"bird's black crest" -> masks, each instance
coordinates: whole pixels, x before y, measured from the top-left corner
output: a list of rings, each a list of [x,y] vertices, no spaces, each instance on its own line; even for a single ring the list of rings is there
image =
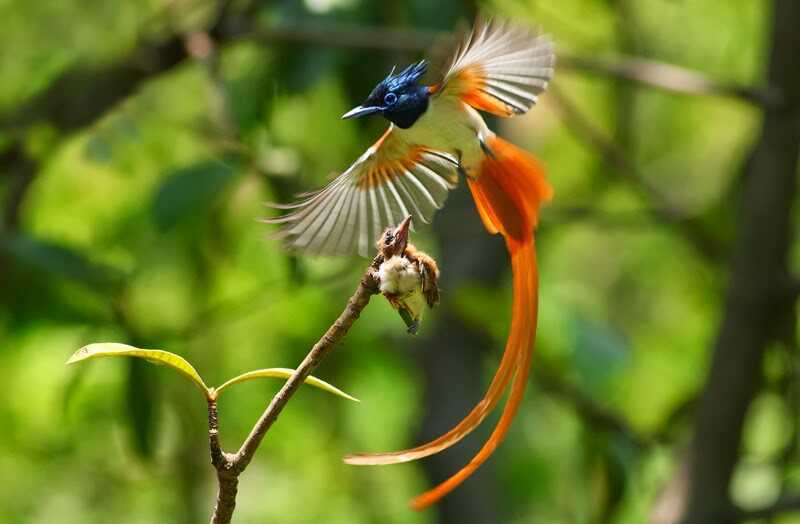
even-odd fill
[[[400,73],[394,74],[394,70],[374,88],[368,97],[364,105],[383,105],[384,98],[387,93],[392,92],[398,95],[404,92],[414,90],[418,85],[420,78],[424,75],[427,70],[427,62],[424,60],[410,65]]]
[[[402,128],[408,128],[424,113],[428,106],[428,89],[418,83],[427,70],[427,62],[423,60],[409,66],[399,73],[395,74],[394,70],[373,89],[363,105],[370,107],[380,107],[383,116]],[[390,93],[394,95],[391,105],[387,100],[386,96]]]
[[[420,62],[410,65],[401,72],[395,75],[391,73],[380,83],[386,84],[387,90],[393,91],[408,85],[418,83],[427,70],[428,63],[424,60],[421,60]]]

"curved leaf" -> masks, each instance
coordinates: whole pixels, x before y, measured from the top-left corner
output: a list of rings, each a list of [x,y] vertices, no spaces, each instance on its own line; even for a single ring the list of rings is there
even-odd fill
[[[260,378],[282,378],[287,379],[294,373],[294,369],[284,368],[270,368],[251,371],[240,375],[229,380],[214,390],[217,394],[223,389],[233,385],[239,383]],[[360,400],[350,395],[330,384],[313,376],[310,376],[305,379],[305,383],[351,401],[360,402]]]
[[[193,366],[183,358],[173,353],[161,350],[142,349],[118,343],[95,343],[82,347],[69,358],[66,363],[68,365],[94,358],[105,357],[124,356],[141,358],[159,365],[167,365],[185,376],[201,389],[206,396],[210,395],[209,389]]]

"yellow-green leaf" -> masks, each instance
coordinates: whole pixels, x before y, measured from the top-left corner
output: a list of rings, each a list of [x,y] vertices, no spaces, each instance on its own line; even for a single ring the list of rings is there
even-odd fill
[[[188,378],[203,391],[206,396],[210,395],[209,389],[193,366],[183,358],[173,353],[161,350],[142,349],[118,343],[95,343],[82,347],[67,360],[68,365],[94,358],[122,356],[141,358],[155,364],[169,366]]]
[[[282,378],[287,379],[294,373],[294,369],[284,368],[270,368],[251,371],[230,379],[215,390],[216,393],[232,385],[246,381],[261,378]],[[310,376],[305,379],[305,383],[343,398],[357,402],[361,402],[358,399],[350,395],[330,384],[313,376]]]

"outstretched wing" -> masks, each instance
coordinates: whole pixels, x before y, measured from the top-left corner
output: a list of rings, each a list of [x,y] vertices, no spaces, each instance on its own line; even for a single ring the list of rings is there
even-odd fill
[[[283,226],[280,235],[289,249],[310,254],[332,255],[357,253],[366,257],[378,235],[387,227],[395,225],[408,215],[421,222],[428,223],[434,212],[442,206],[449,190],[453,188],[457,180],[457,159],[452,155],[405,142],[392,127],[347,170],[319,191],[306,196],[297,203],[275,207],[288,210],[288,214],[265,221]]]
[[[504,21],[492,20],[488,21],[478,20],[470,33],[459,47],[440,87],[434,89],[442,96],[456,96],[474,108],[500,116],[507,117],[525,113],[537,102],[538,95],[545,90],[554,72],[555,56],[552,42],[547,36],[533,34],[530,30],[516,26]]]

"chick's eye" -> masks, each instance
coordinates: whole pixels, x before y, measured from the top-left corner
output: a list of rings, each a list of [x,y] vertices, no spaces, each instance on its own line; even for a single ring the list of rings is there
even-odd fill
[[[395,104],[397,100],[397,96],[393,93],[390,92],[385,95],[384,99],[384,103],[387,105],[391,105]]]

